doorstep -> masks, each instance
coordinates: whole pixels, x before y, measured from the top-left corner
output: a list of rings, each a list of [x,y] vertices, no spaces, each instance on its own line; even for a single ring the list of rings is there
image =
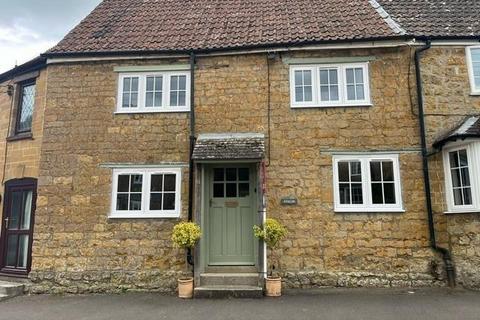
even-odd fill
[[[263,297],[262,283],[258,273],[204,273],[200,275],[200,283],[194,290],[194,298],[259,298]]]
[[[2,281],[0,281],[0,301],[1,301],[15,297],[21,295],[23,295],[25,287],[25,285],[21,283]]]
[[[263,298],[263,289],[258,286],[244,286],[238,285],[222,286],[216,285],[218,286],[204,286],[198,287],[194,289],[194,297],[197,298],[225,299],[230,298]]]

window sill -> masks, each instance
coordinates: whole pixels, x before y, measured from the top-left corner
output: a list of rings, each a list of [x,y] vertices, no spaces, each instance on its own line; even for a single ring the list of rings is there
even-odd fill
[[[480,210],[478,209],[472,209],[470,210],[460,210],[450,211],[452,210],[446,211],[443,213],[446,215],[463,214],[480,214]]]
[[[293,109],[312,108],[324,109],[327,108],[346,108],[365,107],[371,107],[374,105],[371,103],[361,103],[357,104],[352,104],[332,105],[291,105],[292,110]]]
[[[7,137],[6,141],[10,142],[22,140],[33,140],[33,134],[30,132],[26,132],[28,133],[21,133],[11,136]]]
[[[470,96],[480,96],[480,92],[472,92],[471,91]]]
[[[336,213],[405,213],[405,210],[402,208],[335,208],[334,211]]]
[[[161,219],[165,218],[172,219],[177,219],[181,216],[177,213],[172,214],[168,213],[162,214],[143,214],[139,213],[141,214],[110,214],[107,219]]]
[[[146,114],[167,113],[185,113],[190,112],[190,108],[170,108],[168,109],[164,109],[158,110],[160,109],[146,110],[125,110],[115,111],[114,114]]]

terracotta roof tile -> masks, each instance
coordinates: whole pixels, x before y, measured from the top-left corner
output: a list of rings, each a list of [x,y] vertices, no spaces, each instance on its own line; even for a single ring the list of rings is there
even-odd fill
[[[56,46],[49,51],[50,54],[73,53],[135,51],[172,51],[226,49],[263,46],[301,44],[324,41],[356,40],[399,36],[399,32],[390,26],[369,1],[364,0],[175,0],[105,0]]]
[[[404,28],[408,34],[417,36],[440,37],[463,37],[480,36],[480,0],[377,0],[380,5],[392,16],[394,20]]]

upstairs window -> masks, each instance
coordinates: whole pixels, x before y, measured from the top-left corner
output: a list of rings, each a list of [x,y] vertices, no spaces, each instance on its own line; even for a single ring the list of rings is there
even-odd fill
[[[291,105],[293,108],[298,107],[332,107],[355,106],[367,106],[371,104],[369,88],[368,63],[355,63],[353,64],[323,65],[298,65],[292,66],[290,71],[291,99]]]
[[[480,152],[480,142],[476,141],[475,142],[455,144],[451,147],[444,148],[444,156],[445,184],[447,203],[449,212],[463,212],[480,211],[480,171],[479,162]]]
[[[122,102],[122,108],[137,108],[138,106],[138,101],[139,81],[139,77],[124,77],[123,79]]]
[[[17,112],[16,119],[15,134],[22,134],[31,132],[33,115],[35,100],[35,94],[36,88],[35,81],[30,81],[19,84],[19,88],[20,92],[19,95]]]
[[[467,60],[472,94],[480,94],[480,45],[475,47],[471,47],[467,48]]]
[[[335,211],[340,212],[396,212],[403,211],[401,192],[400,177],[398,155],[338,155],[334,157],[334,185]]]
[[[314,70],[302,69],[304,70],[294,70],[294,82],[295,101],[300,104],[304,103],[308,104],[313,102],[313,98],[312,75]]]
[[[117,113],[137,113],[160,112],[186,112],[190,111],[190,76],[188,72],[179,71],[177,72],[155,72],[149,73],[145,72],[139,73],[119,73],[119,79]]]
[[[162,107],[163,99],[163,76],[150,76],[146,78],[146,108],[155,107]]]
[[[171,76],[170,79],[170,105],[173,106],[185,106],[186,104],[186,76]]]
[[[112,198],[112,210],[110,216],[112,218],[159,218],[180,217],[180,204],[181,168],[152,168],[144,169],[130,168],[124,169],[114,169],[113,175]]]

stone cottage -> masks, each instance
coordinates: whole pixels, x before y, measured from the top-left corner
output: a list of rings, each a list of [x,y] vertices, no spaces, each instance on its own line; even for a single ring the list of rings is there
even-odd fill
[[[130,290],[174,291],[177,277],[186,271],[185,255],[170,243],[172,226],[181,220],[193,220],[200,225],[204,234],[192,257],[196,291],[220,290],[215,284],[234,283],[258,288],[269,265],[275,264],[287,287],[359,286],[372,287],[403,287],[452,285],[479,286],[480,200],[480,48],[479,3],[472,1],[439,4],[433,0],[420,1],[250,1],[234,0],[158,1],[105,0],[57,45],[38,58],[0,76],[1,148],[3,205],[1,275],[29,277],[32,292],[98,292]],[[289,233],[273,257],[253,235],[252,228],[268,217],[274,217],[287,226]]]

